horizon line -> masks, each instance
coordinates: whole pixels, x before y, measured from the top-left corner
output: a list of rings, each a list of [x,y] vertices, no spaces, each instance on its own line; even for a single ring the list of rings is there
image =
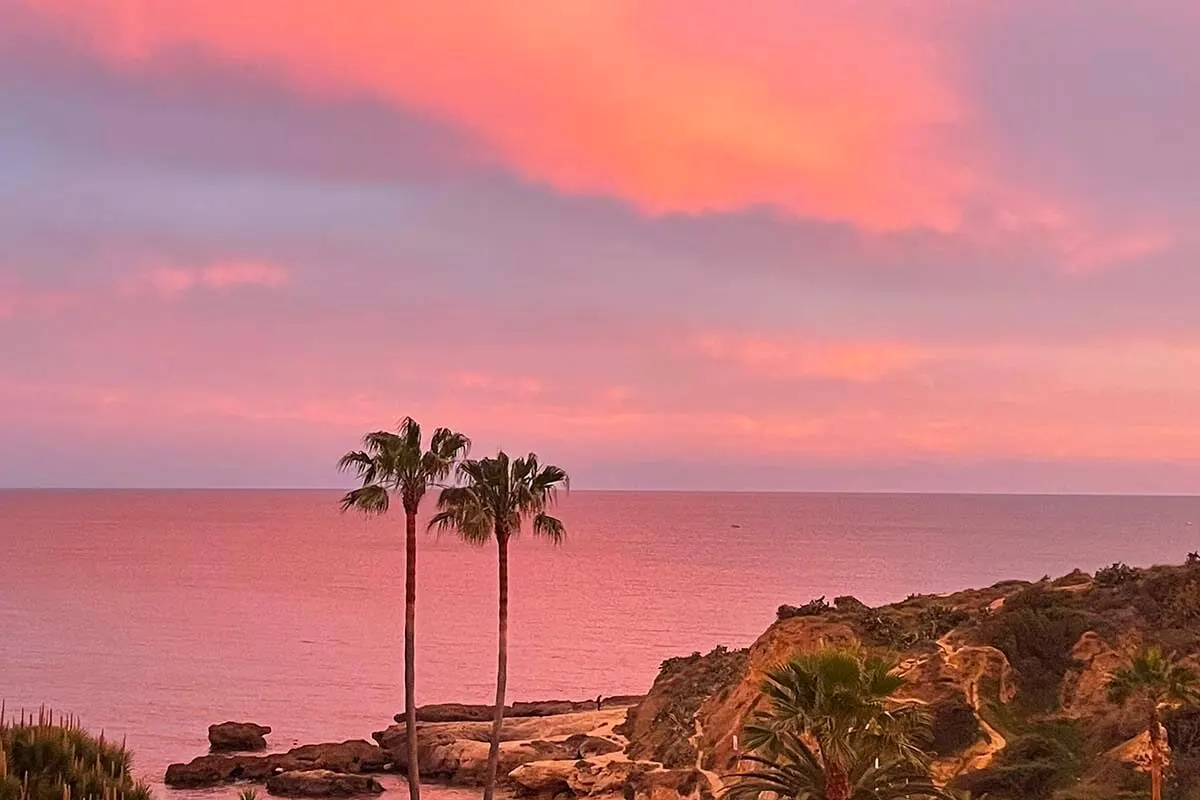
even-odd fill
[[[950,496],[973,497],[1103,497],[1200,499],[1200,493],[1072,491],[948,490],[868,489],[723,489],[701,488],[573,488],[563,493],[606,494],[697,494],[752,495],[832,495],[855,496]],[[335,493],[348,491],[347,487],[297,487],[151,486],[0,486],[0,493],[72,492],[213,493],[217,492],[236,493]]]

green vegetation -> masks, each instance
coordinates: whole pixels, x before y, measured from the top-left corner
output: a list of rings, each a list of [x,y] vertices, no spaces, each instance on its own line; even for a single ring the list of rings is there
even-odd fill
[[[800,606],[782,605],[777,609],[777,620],[781,621],[795,617],[820,616],[833,609],[826,601],[823,595]]]
[[[989,616],[982,626],[982,638],[1004,653],[1015,671],[1018,688],[1018,702],[1029,711],[1047,711],[1057,707],[1061,683],[1066,673],[1073,665],[1071,651],[1082,635],[1089,630],[1103,630],[1106,622],[1097,614],[1075,607],[1071,595],[1036,584],[1011,596],[999,611]]]
[[[1139,571],[1121,562],[1116,562],[1110,566],[1097,571],[1095,575],[1095,582],[1098,587],[1113,587],[1136,581],[1139,576]]]
[[[930,739],[928,747],[931,754],[939,757],[952,755],[965,749],[980,739],[983,731],[976,713],[962,698],[940,700],[927,708],[930,720]]]
[[[1200,698],[1200,677],[1190,668],[1183,665],[1173,657],[1167,656],[1159,649],[1151,647],[1139,653],[1130,665],[1117,671],[1112,675],[1108,688],[1109,699],[1117,704],[1135,703],[1148,721],[1150,748],[1151,800],[1161,800],[1163,775],[1163,743],[1161,737],[1162,707],[1196,703]]]
[[[906,682],[894,673],[895,663],[850,652],[828,650],[796,658],[785,666],[769,673],[762,689],[768,707],[753,714],[743,731],[750,753],[742,758],[753,766],[749,770],[735,775],[726,795],[733,800],[758,800],[762,795],[819,800],[883,800],[887,798],[947,798],[951,796],[931,782],[927,757],[917,744],[928,739],[927,720],[918,705],[894,702],[893,697]]]
[[[499,739],[503,720],[507,671],[508,585],[508,545],[512,537],[519,535],[524,521],[531,518],[533,535],[546,538],[557,544],[564,538],[566,531],[562,521],[546,513],[556,502],[558,489],[568,487],[568,473],[555,465],[540,465],[536,454],[512,460],[501,450],[495,458],[462,461],[458,467],[459,485],[443,489],[438,500],[438,512],[431,521],[429,527],[441,531],[454,531],[467,543],[480,546],[494,540],[498,549],[499,600],[498,618],[499,626],[496,700],[483,800],[493,800],[499,760]]]
[[[925,642],[933,642],[969,619],[971,615],[964,610],[953,608],[927,597],[912,595],[902,603],[879,609],[873,609],[852,596],[837,597],[831,606],[823,595],[800,606],[782,605],[776,611],[777,622],[799,617],[824,616],[849,624],[857,630],[868,643],[877,646],[893,648],[909,648]]]
[[[1063,786],[1074,776],[1078,767],[1078,759],[1073,749],[1058,738],[1044,733],[1029,733],[1012,740],[990,767],[961,777],[955,783],[955,788],[966,790],[976,797],[986,797],[990,800],[1037,800],[1050,797],[1051,793]]]
[[[1170,777],[1165,788],[1164,797],[1168,800],[1200,800],[1200,707],[1190,706],[1168,711],[1164,716],[1163,722],[1171,748],[1171,765],[1168,773]]]
[[[131,756],[123,743],[119,745],[88,733],[72,718],[59,717],[56,722],[53,713],[42,708],[36,718],[6,720],[0,706],[0,800],[153,800],[148,786],[134,780],[130,774]]]
[[[412,418],[407,417],[401,422],[397,433],[382,431],[367,434],[363,440],[363,449],[347,453],[338,463],[341,471],[353,471],[361,481],[361,486],[345,495],[341,502],[342,511],[356,509],[369,515],[387,513],[393,495],[398,496],[402,504],[406,521],[405,697],[408,746],[408,783],[411,800],[419,800],[418,740],[416,734],[415,671],[415,616],[417,555],[416,522],[421,502],[428,489],[448,477],[455,463],[469,451],[470,439],[446,428],[438,428],[431,438],[429,451],[423,448],[421,427]]]

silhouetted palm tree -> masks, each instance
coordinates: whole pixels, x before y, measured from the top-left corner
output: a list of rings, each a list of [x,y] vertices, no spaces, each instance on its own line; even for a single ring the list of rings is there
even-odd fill
[[[421,427],[411,417],[401,420],[397,433],[382,431],[367,434],[363,440],[363,449],[347,453],[339,460],[339,470],[355,472],[361,481],[361,487],[346,494],[341,501],[342,512],[357,509],[369,515],[386,514],[393,496],[397,496],[403,506],[406,522],[406,563],[405,648],[404,662],[406,730],[408,745],[408,780],[411,800],[419,800],[419,775],[416,727],[415,678],[415,617],[417,557],[416,522],[420,504],[428,489],[449,476],[456,462],[469,452],[470,441],[463,435],[446,428],[438,428],[431,437],[428,451],[423,449]]]
[[[895,702],[893,696],[905,683],[894,671],[894,663],[841,651],[825,651],[800,657],[768,674],[762,689],[767,708],[756,712],[744,728],[744,740],[751,753],[743,757],[753,768],[736,776],[726,795],[733,800],[757,800],[764,792],[798,800],[892,800],[900,798],[947,798],[951,797],[930,779],[927,758],[915,743],[925,732],[926,720],[917,706]]]
[[[496,698],[483,800],[493,800],[499,757],[499,739],[503,721],[507,671],[508,584],[508,545],[511,538],[519,534],[525,520],[532,519],[532,532],[559,544],[566,534],[562,521],[546,513],[556,502],[558,488],[568,488],[569,480],[567,473],[556,465],[541,466],[535,454],[512,460],[501,450],[495,458],[462,461],[457,470],[459,485],[445,489],[440,493],[438,504],[439,513],[431,520],[430,527],[443,531],[454,530],[467,543],[482,545],[494,540],[498,549],[499,608],[498,613],[498,656]]]
[[[1151,800],[1161,800],[1163,763],[1162,754],[1161,707],[1195,703],[1200,697],[1200,682],[1195,671],[1163,653],[1160,649],[1151,647],[1138,654],[1130,665],[1113,673],[1108,684],[1108,695],[1111,702],[1122,705],[1131,701],[1136,702],[1147,716],[1150,744]]]

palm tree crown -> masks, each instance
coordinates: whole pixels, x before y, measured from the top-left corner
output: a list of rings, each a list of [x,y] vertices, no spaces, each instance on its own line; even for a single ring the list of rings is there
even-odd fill
[[[431,437],[429,449],[423,450],[421,426],[409,416],[399,424],[398,432],[380,431],[367,434],[363,439],[363,449],[347,453],[338,463],[340,471],[354,471],[361,480],[362,486],[346,494],[341,501],[342,510],[357,509],[369,514],[383,514],[388,510],[392,493],[399,496],[406,512],[414,513],[427,490],[449,476],[456,461],[469,451],[470,439],[447,428],[438,428]]]
[[[1138,655],[1129,666],[1118,670],[1111,676],[1108,686],[1108,695],[1111,702],[1121,705],[1133,699],[1140,699],[1147,707],[1156,709],[1162,706],[1196,702],[1200,697],[1197,672],[1165,654],[1159,649],[1151,647]]]
[[[533,533],[560,544],[565,534],[565,527],[561,521],[546,512],[556,504],[558,488],[569,488],[569,478],[564,470],[554,465],[540,465],[536,454],[513,460],[502,450],[496,457],[462,461],[458,468],[459,485],[443,489],[438,500],[438,510],[428,527],[442,531],[455,531],[466,542],[480,546],[495,538],[503,541],[520,533],[524,520],[531,517]]]
[[[764,794],[797,800],[889,800],[893,798],[944,798],[949,796],[929,779],[927,756],[915,744],[925,733],[926,719],[917,706],[897,702],[894,697],[905,681],[894,673],[894,663],[842,651],[825,651],[800,657],[768,674],[762,689],[766,707],[755,712],[744,727],[745,742],[752,752],[743,759],[752,765],[749,771],[738,774],[726,794],[733,800],[756,800]]]
[[[404,644],[405,720],[408,743],[408,782],[411,800],[419,800],[419,778],[415,683],[415,617],[417,586],[417,517],[421,501],[429,487],[448,477],[456,461],[467,453],[471,444],[467,438],[446,428],[438,428],[431,437],[429,450],[423,449],[421,427],[409,416],[401,421],[396,433],[382,431],[366,434],[362,450],[349,452],[338,461],[341,471],[354,471],[361,480],[361,486],[345,495],[340,504],[343,512],[355,508],[369,515],[385,513],[389,509],[392,493],[399,494],[405,514],[405,611]]]
[[[1118,670],[1109,677],[1108,695],[1111,702],[1122,705],[1132,700],[1136,700],[1147,717],[1147,729],[1150,745],[1149,762],[1151,778],[1151,800],[1161,800],[1164,768],[1163,750],[1166,744],[1162,737],[1160,707],[1196,702],[1200,697],[1200,688],[1196,672],[1173,657],[1165,655],[1159,648],[1150,647],[1137,655],[1129,666]]]
[[[562,521],[546,513],[556,502],[559,487],[568,488],[569,480],[565,471],[556,466],[541,466],[535,454],[513,460],[501,450],[496,457],[460,462],[457,473],[458,485],[444,489],[439,496],[438,512],[430,522],[430,528],[456,531],[464,541],[478,546],[495,540],[498,557],[498,635],[496,695],[483,800],[493,800],[498,771],[500,737],[504,714],[507,674],[508,585],[508,543],[512,537],[519,534],[526,519],[532,517],[533,533],[559,543],[566,535]]]

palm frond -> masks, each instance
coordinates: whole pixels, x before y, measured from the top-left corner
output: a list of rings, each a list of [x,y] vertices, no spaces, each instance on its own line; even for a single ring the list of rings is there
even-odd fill
[[[519,534],[524,522],[532,522],[534,535],[560,543],[566,535],[566,527],[562,521],[545,513],[554,502],[557,485],[565,484],[566,473],[558,467],[541,467],[536,453],[512,459],[501,449],[494,457],[458,461],[455,485],[443,488],[438,501],[439,512],[430,523],[430,528],[440,532],[455,531],[466,541],[476,544],[495,538],[506,540]],[[470,443],[465,437],[440,430],[434,435],[438,442],[437,451],[444,444],[448,451],[462,452]]]
[[[535,516],[533,523],[533,529],[534,535],[549,539],[555,544],[561,544],[565,537],[566,531],[564,523],[560,520],[554,517],[542,513]]]
[[[762,686],[762,703],[750,716],[741,733],[751,753],[742,759],[754,765],[749,773],[734,777],[734,800],[756,800],[760,794],[769,793],[780,797],[825,800],[825,773],[835,765],[852,781],[854,800],[890,800],[894,798],[948,798],[929,778],[927,757],[916,744],[927,735],[928,716],[913,704],[898,703],[892,698],[905,682],[895,674],[895,662],[862,656],[858,651],[827,650],[804,655],[768,672]]]
[[[387,512],[390,504],[390,496],[388,491],[383,487],[376,484],[372,484],[349,492],[340,500],[340,507],[343,513],[352,509],[356,509],[368,515],[380,515]]]

